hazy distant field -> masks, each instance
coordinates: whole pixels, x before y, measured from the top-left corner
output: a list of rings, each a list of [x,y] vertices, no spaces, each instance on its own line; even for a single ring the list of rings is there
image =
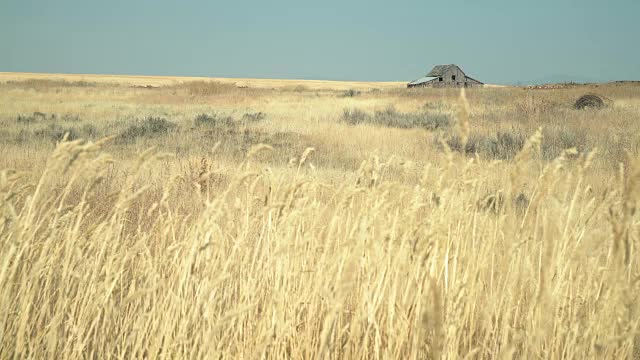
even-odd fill
[[[228,78],[177,77],[167,76],[147,76],[125,75],[81,75],[26,73],[4,73],[0,72],[0,81],[4,82],[9,81],[18,81],[38,79],[45,80],[56,80],[76,82],[83,81],[98,84],[124,85],[137,86],[161,86],[172,85],[194,81],[214,81],[224,84],[233,84],[242,87],[246,86],[254,88],[273,88],[280,89],[290,87],[303,86],[315,89],[329,89],[336,90],[359,89],[369,89],[373,88],[382,89],[396,88],[405,85],[405,82],[368,82],[346,81],[300,80],[264,79],[252,79],[244,78],[240,79]]]
[[[324,81],[20,74],[0,73],[0,318],[0,358],[116,358],[403,358],[635,358],[640,355],[640,212],[636,211],[640,190],[640,86],[617,84],[534,91],[510,87],[469,89],[464,97],[455,89],[404,89],[404,83],[331,82]],[[601,110],[574,110],[573,101],[587,92],[607,97],[608,107]]]

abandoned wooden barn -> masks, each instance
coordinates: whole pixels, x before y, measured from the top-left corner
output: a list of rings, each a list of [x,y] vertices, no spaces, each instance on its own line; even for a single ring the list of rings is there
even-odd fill
[[[483,83],[465,74],[460,67],[454,64],[448,65],[437,65],[424,77],[415,80],[407,84],[408,88],[415,87],[480,87],[484,85]]]

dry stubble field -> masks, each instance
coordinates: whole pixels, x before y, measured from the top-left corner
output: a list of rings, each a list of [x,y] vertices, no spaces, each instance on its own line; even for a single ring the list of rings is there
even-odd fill
[[[4,73],[0,81],[0,358],[433,358],[638,358],[640,351],[640,264],[639,260],[640,137],[640,85],[617,84],[548,90],[513,88],[469,89],[464,97],[456,90],[429,89],[407,90],[399,83],[371,83],[53,75]],[[572,101],[590,91],[611,99],[606,110],[573,110]]]

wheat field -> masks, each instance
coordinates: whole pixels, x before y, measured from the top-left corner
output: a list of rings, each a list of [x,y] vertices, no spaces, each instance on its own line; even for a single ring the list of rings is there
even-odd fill
[[[0,82],[0,358],[449,359],[640,359],[640,211],[640,85],[616,84],[537,90],[509,87],[473,89],[405,89],[401,83],[371,83],[24,74],[1,74]],[[589,91],[607,97],[608,107],[598,110],[576,110],[571,107],[576,98]]]

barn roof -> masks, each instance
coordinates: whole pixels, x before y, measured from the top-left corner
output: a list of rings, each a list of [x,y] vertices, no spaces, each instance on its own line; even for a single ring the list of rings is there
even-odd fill
[[[425,83],[433,79],[429,78],[430,77],[422,77],[420,78],[412,81],[407,85],[417,85]]]
[[[453,64],[448,64],[450,65],[437,65],[425,76],[431,77],[435,77],[440,76],[452,67],[459,68],[457,65]]]
[[[484,84],[484,83],[467,75],[464,76],[467,78],[465,79],[474,81],[479,84]]]

